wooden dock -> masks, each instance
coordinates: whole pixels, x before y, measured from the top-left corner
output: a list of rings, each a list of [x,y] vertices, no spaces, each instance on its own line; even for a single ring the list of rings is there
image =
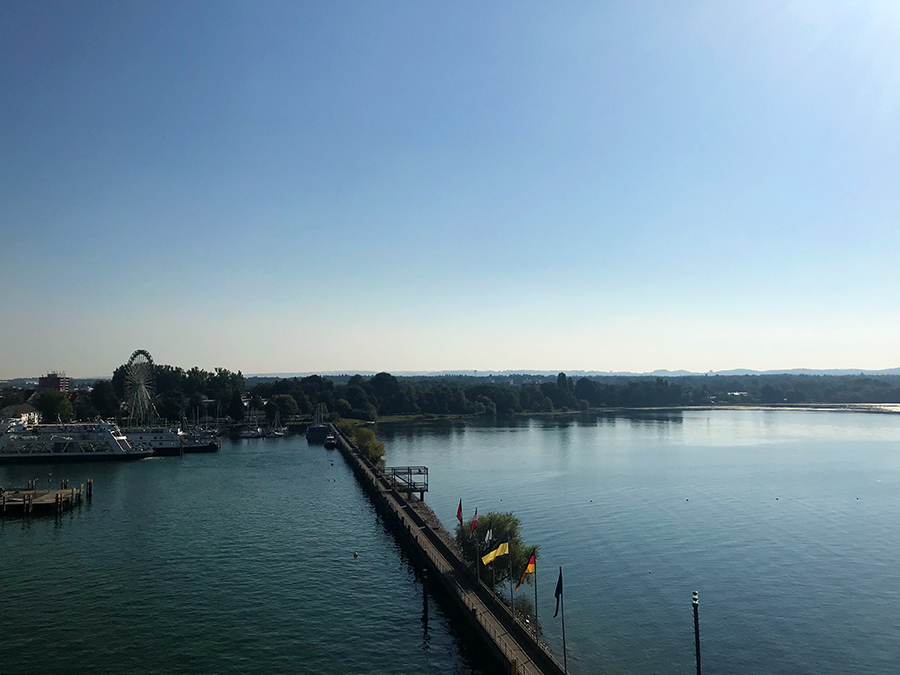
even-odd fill
[[[36,513],[61,513],[81,504],[86,495],[89,499],[92,494],[93,481],[89,479],[86,487],[84,483],[77,487],[68,487],[68,480],[62,481],[60,489],[38,489],[34,480],[26,488],[14,488],[0,492],[0,517],[13,516],[29,516]]]
[[[393,525],[403,544],[427,564],[430,578],[440,584],[459,615],[498,663],[511,675],[563,675],[563,668],[548,651],[491,590],[477,579],[474,574],[412,507],[389,479],[378,471],[339,430],[333,428],[339,449],[376,506]]]

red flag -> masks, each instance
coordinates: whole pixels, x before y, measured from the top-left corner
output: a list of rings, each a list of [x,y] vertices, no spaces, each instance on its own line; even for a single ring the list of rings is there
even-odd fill
[[[473,534],[477,526],[477,509],[476,507],[475,514],[471,523],[470,531],[470,535]]]
[[[461,524],[463,523],[462,508],[462,501],[460,498],[457,514],[457,518]]]

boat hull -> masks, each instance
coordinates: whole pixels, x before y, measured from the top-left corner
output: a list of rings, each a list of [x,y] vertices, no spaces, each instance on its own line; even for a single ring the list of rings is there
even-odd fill
[[[142,451],[138,452],[118,453],[70,453],[48,454],[39,453],[31,454],[0,455],[0,465],[7,464],[20,464],[73,463],[107,461],[126,461],[144,459],[154,455],[153,451]]]
[[[157,447],[152,449],[153,456],[168,457],[177,456],[181,456],[186,451],[180,447]]]
[[[183,449],[184,454],[203,453],[216,453],[220,448],[218,443],[210,443],[208,444],[193,445],[191,446],[186,445]]]
[[[323,424],[319,425],[312,425],[307,428],[305,433],[306,437],[309,442],[320,443],[324,442],[327,436],[331,433],[331,429],[330,425]]]

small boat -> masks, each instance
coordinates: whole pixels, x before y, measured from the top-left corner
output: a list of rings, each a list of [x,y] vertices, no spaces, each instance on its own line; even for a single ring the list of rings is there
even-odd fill
[[[262,429],[259,427],[247,427],[239,432],[239,437],[247,439],[252,438],[261,438],[263,435]]]
[[[221,442],[216,435],[212,431],[201,429],[190,429],[188,430],[182,430],[180,433],[184,453],[208,453],[217,452],[221,446]]]
[[[324,447],[328,449],[332,449],[336,448],[337,444],[336,439],[333,433],[329,433],[325,438],[324,443]]]
[[[281,424],[280,415],[280,411],[276,411],[274,419],[271,425],[265,430],[264,435],[267,437],[284,437],[286,433],[286,428]]]

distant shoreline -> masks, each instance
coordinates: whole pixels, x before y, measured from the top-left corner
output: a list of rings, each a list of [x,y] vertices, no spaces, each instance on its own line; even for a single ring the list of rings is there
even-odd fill
[[[550,412],[520,412],[504,418],[533,417],[542,417],[547,418],[570,417],[586,413],[609,413],[662,412],[734,410],[772,411],[841,412],[850,412],[884,414],[900,414],[900,404],[888,403],[855,403],[839,404],[829,403],[818,404],[804,403],[806,404],[734,405],[677,406],[637,407],[618,407],[590,408],[586,410],[557,410]],[[431,421],[451,421],[483,418],[485,415],[469,414],[416,414],[379,416],[375,423],[407,423]]]

